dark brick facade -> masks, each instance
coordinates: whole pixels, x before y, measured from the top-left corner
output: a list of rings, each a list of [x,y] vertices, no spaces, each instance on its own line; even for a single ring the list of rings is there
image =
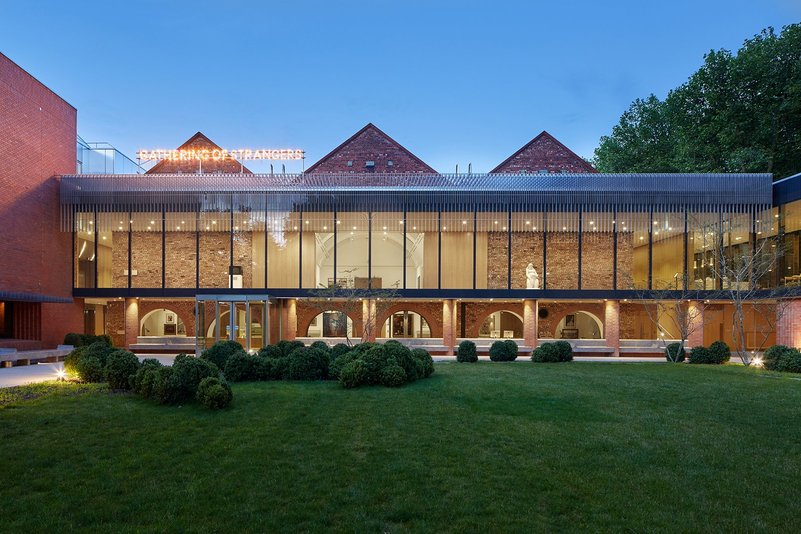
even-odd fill
[[[597,171],[593,166],[572,151],[544,130],[537,136],[491,171],[491,173],[537,173],[543,171],[551,173],[596,173]]]

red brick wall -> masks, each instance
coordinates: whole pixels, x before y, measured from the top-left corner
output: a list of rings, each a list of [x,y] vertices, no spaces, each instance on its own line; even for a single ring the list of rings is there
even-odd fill
[[[574,173],[593,173],[597,172],[591,165],[546,132],[542,133],[490,172],[495,173],[536,173],[542,170],[546,170],[551,173],[569,172]]]
[[[373,125],[368,125],[308,169],[308,173],[360,173],[364,172],[387,173],[435,173],[435,171],[402,146]],[[375,166],[371,168],[364,167],[367,161],[375,161]],[[353,162],[351,166],[347,165],[349,161]],[[387,165],[391,159],[392,165]]]
[[[72,247],[71,234],[60,231],[59,184],[54,175],[76,172],[76,132],[77,110],[6,57],[0,53],[0,229],[0,290],[29,292],[59,297],[72,297]],[[42,310],[42,342],[47,347],[61,342],[67,331],[83,331],[81,306],[70,304],[46,304]]]
[[[200,172],[204,174],[219,173],[242,173],[251,174],[251,171],[245,167],[238,161],[232,158],[228,158],[218,161],[211,160],[203,161],[201,165],[196,161],[174,161],[162,160],[145,173],[149,174],[180,173],[187,173],[192,174]],[[213,150],[221,148],[209,139],[202,133],[198,132],[178,148],[186,150]]]

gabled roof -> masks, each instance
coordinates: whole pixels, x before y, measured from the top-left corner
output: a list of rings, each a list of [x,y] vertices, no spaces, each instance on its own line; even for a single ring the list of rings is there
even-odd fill
[[[179,161],[161,160],[144,174],[163,174],[186,173],[193,174],[197,173],[199,166],[197,161]],[[239,173],[253,174],[250,170],[245,167],[237,160],[233,158],[227,158],[219,161],[209,160],[203,162],[202,167],[203,174],[226,173],[224,174]],[[211,150],[219,150],[222,148],[199,131],[178,147],[178,150],[204,149]]]
[[[587,172],[592,173],[598,172],[594,167],[567,147],[546,131],[543,131],[497,166],[489,173],[536,173],[542,170],[558,173],[562,172],[579,173]]]
[[[436,173],[436,171],[372,123],[369,123],[307,169],[305,173],[329,173],[334,172],[351,173],[371,172],[382,173]],[[367,161],[371,161],[375,164],[371,168],[366,168]]]

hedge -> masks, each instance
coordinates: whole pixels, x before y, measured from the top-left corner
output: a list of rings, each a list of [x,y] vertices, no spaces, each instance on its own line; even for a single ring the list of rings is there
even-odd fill
[[[467,340],[463,340],[459,345],[457,351],[457,362],[473,363],[478,361],[476,346],[474,342]]]

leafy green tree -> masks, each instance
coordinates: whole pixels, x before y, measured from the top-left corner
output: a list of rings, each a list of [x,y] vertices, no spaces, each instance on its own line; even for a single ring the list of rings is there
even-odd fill
[[[711,51],[705,55],[703,64],[685,83],[670,92],[663,101],[654,96],[634,101],[608,136],[602,137],[595,153],[594,164],[603,172],[772,172],[777,179],[801,172],[801,23],[784,27],[778,36],[771,27],[745,42],[736,55],[726,50]]]

